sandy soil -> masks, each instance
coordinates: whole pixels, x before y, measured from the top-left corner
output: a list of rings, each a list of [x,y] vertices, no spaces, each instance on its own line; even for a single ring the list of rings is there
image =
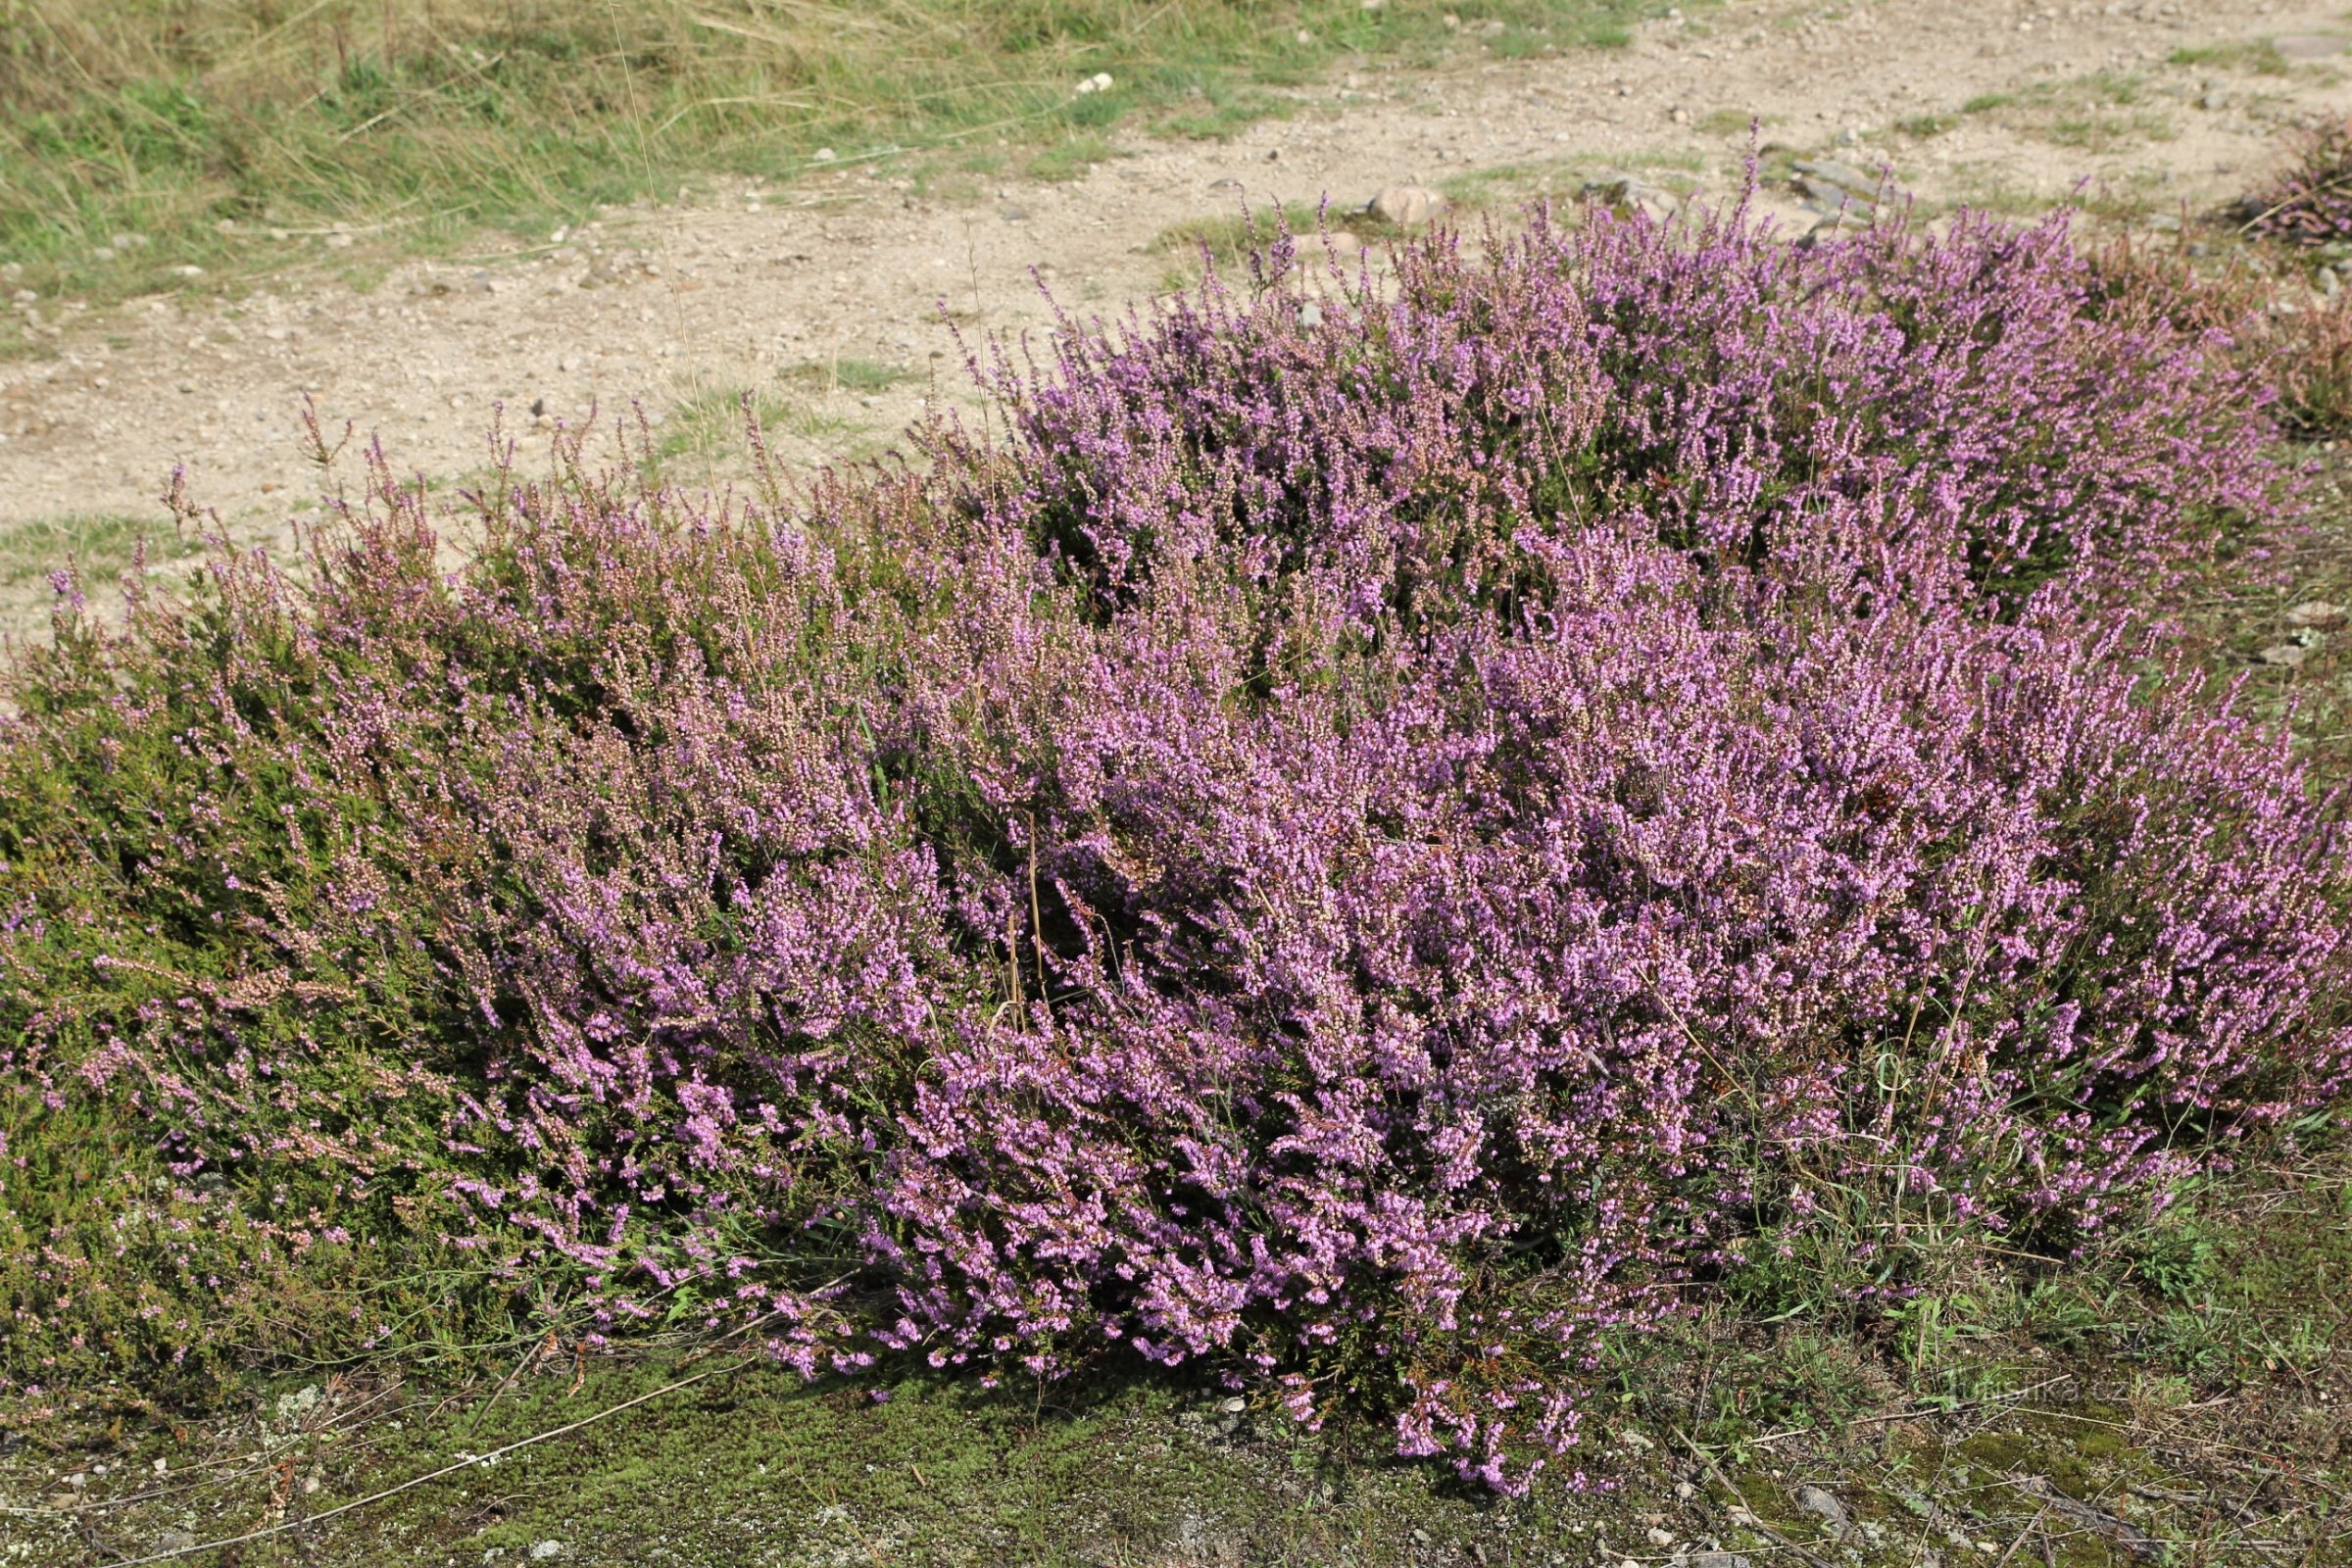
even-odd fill
[[[799,185],[687,207],[612,211],[576,232],[502,256],[402,266],[364,293],[331,275],[325,256],[240,302],[164,297],[107,313],[34,303],[46,354],[0,366],[0,528],[74,515],[163,515],[155,498],[177,464],[198,499],[259,537],[318,500],[297,418],[306,393],[329,420],[379,433],[401,467],[453,479],[484,467],[491,405],[503,402],[529,466],[557,422],[641,401],[692,473],[698,440],[725,447],[723,401],[745,387],[779,388],[783,455],[803,464],[878,450],[931,398],[967,395],[954,333],[1034,330],[1052,319],[1039,279],[1069,309],[1098,313],[1171,288],[1189,269],[1169,227],[1273,201],[1359,206],[1382,187],[1405,183],[1484,188],[1498,211],[1527,188],[1568,189],[1612,168],[1713,196],[1737,188],[1751,116],[1774,147],[1879,169],[1931,207],[1966,200],[2023,212],[2083,190],[2091,201],[2146,218],[2210,209],[2259,176],[2290,124],[2352,108],[2352,30],[2337,0],[1728,0],[1718,10],[1645,25],[1630,49],[1499,64],[1466,41],[1459,67],[1432,75],[1366,70],[1299,94],[1296,114],[1226,143],[1133,141],[1082,179],[937,196],[876,171],[844,167]],[[1800,225],[1816,220],[1776,185],[1765,201]],[[832,386],[826,369],[847,362],[859,385]]]

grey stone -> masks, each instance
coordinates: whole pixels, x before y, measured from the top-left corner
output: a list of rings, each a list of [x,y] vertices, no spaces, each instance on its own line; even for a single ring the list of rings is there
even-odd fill
[[[564,1550],[564,1544],[559,1540],[550,1539],[540,1541],[531,1546],[528,1555],[531,1560],[548,1560],[561,1556]]]
[[[1813,180],[1842,188],[1867,200],[1875,195],[1881,184],[1880,178],[1845,164],[1831,160],[1796,160],[1791,166],[1794,172]]]
[[[1734,1553],[1721,1551],[1706,1551],[1692,1555],[1689,1560],[1690,1568],[1753,1568],[1748,1558]]]
[[[1793,182],[1809,209],[1826,215],[1845,211],[1865,220],[1876,215],[1873,201],[1866,195],[1817,176],[1800,174]]]
[[[1838,1497],[1819,1486],[1807,1485],[1796,1489],[1795,1499],[1799,1507],[1820,1517],[1834,1536],[1841,1537],[1845,1534],[1850,1522],[1846,1508]]]
[[[1402,227],[1414,227],[1427,223],[1444,215],[1450,206],[1445,194],[1427,187],[1410,185],[1398,185],[1383,189],[1372,198],[1366,209],[1370,217]]]
[[[2328,601],[2314,600],[2295,605],[2286,612],[2283,618],[2288,627],[2329,630],[2345,625],[2349,613],[2344,607]]]
[[[1587,182],[1580,193],[1586,198],[1625,215],[1642,214],[1661,223],[1672,218],[1677,205],[1671,194],[1631,174],[1611,174]]]
[[[2257,656],[2258,661],[2265,664],[2281,667],[2292,668],[2308,660],[2313,652],[2312,648],[2292,643],[2281,643],[2262,649]]]
[[[193,1533],[183,1530],[172,1530],[160,1533],[154,1540],[154,1549],[158,1552],[183,1552],[193,1550],[198,1543]]]
[[[2282,58],[2292,61],[2307,61],[2328,59],[2340,56],[2352,45],[2352,39],[2338,34],[2317,33],[2292,33],[2277,36],[2271,42]]]

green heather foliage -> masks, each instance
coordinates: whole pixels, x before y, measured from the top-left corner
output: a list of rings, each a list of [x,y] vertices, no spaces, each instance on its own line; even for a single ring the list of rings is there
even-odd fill
[[[293,564],[218,550],[184,591],[134,575],[120,627],[63,578],[55,641],[14,668],[0,749],[0,1289],[12,1388],[111,1373],[193,1391],[237,1364],[508,1338],[560,1317],[598,1335],[737,1326],[810,1377],[902,1357],[1040,1379],[1112,1359],[1200,1366],[1314,1423],[1350,1406],[1391,1418],[1398,1447],[1505,1490],[1574,1453],[1588,1382],[1614,1343],[1693,1302],[1750,1295],[1804,1258],[1894,1310],[1931,1252],[2075,1246],[2259,1135],[2324,1122],[2352,1063],[2352,886],[2334,802],[2315,798],[2278,736],[2236,716],[2108,609],[2265,516],[2278,486],[2266,403],[2222,333],[2116,298],[2056,222],[1780,246],[1737,212],[1686,231],[1594,216],[1467,256],[1442,234],[1402,252],[1394,291],[1300,265],[1289,243],[1119,335],[1069,323],[1043,367],[991,358],[1003,437],[927,427],[926,462],[708,503],[559,469],[476,497],[471,559],[444,572],[427,503],[377,460],[371,491]]]

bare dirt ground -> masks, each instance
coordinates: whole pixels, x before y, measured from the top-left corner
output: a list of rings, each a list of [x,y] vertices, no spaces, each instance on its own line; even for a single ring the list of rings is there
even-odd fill
[[[1769,149],[1885,171],[1931,212],[1962,201],[2023,213],[2070,198],[2141,222],[2207,211],[2260,175],[2287,125],[2352,107],[2352,25],[2338,6],[2298,0],[1732,0],[1648,25],[1628,49],[1499,63],[1466,37],[1460,67],[1435,74],[1366,70],[1298,94],[1296,113],[1228,143],[1136,141],[1074,181],[925,191],[884,170],[847,166],[801,185],[661,209],[618,210],[533,248],[398,267],[364,290],[313,262],[245,299],[156,298],[110,313],[24,302],[48,353],[0,367],[0,532],[76,516],[164,516],[155,500],[172,467],[241,534],[263,539],[319,498],[298,420],[307,394],[330,423],[380,435],[399,467],[452,481],[485,467],[493,404],[531,466],[558,423],[641,403],[688,477],[732,432],[728,404],[747,388],[779,394],[778,451],[800,465],[878,451],[933,397],[968,397],[956,337],[1036,329],[1052,319],[1041,281],[1067,310],[1103,313],[1179,285],[1191,267],[1170,229],[1280,201],[1356,208],[1386,185],[1441,185],[1507,213],[1514,194],[1567,190],[1614,169],[1703,199],[1737,190],[1752,118]],[[1800,225],[1817,220],[1777,184],[1763,202]]]

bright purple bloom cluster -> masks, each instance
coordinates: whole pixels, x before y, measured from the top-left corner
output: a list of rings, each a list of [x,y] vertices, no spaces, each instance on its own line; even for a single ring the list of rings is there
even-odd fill
[[[2255,1130],[2327,1106],[2352,1068],[2352,865],[2278,738],[2240,721],[2101,608],[2169,573],[2274,493],[2262,401],[2208,342],[2108,312],[2061,227],[1888,231],[1797,251],[1732,219],[1684,235],[1597,217],[1467,258],[1444,238],[1407,252],[1393,281],[1308,271],[1279,243],[1245,300],[1215,289],[1112,337],[1072,327],[1044,370],[990,369],[1010,428],[995,446],[940,426],[920,474],[864,473],[715,514],[571,476],[488,497],[474,563],[444,577],[421,499],[386,480],[300,586],[259,559],[218,560],[196,606],[143,599],[124,636],[78,619],[25,674],[0,764],[12,1092],[131,1106],[181,1173],[229,1176],[170,1211],[199,1230],[391,1274],[419,1236],[542,1301],[573,1291],[609,1331],[648,1318],[748,1322],[811,1374],[894,1351],[1050,1375],[1124,1347],[1157,1364],[1204,1362],[1312,1420],[1349,1401],[1388,1408],[1401,1447],[1508,1488],[1571,1446],[1597,1350],[1804,1230],[1831,1227],[1895,1289],[1914,1239],[2005,1235],[2064,1245]],[[71,1222],[26,1274],[77,1309]]]

